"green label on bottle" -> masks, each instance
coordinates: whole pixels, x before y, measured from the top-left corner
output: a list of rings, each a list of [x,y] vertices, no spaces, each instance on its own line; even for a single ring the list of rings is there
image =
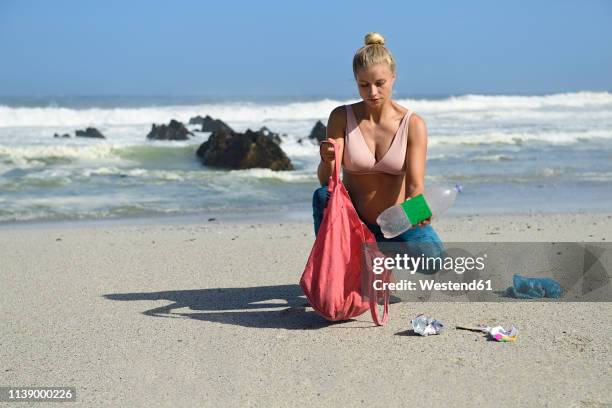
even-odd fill
[[[421,194],[411,198],[410,200],[404,201],[401,205],[411,225],[415,225],[428,218],[432,216],[432,213],[426,201],[424,196]]]

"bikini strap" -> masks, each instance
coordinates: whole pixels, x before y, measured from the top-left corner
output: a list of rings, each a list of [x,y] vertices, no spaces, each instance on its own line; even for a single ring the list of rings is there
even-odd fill
[[[353,110],[351,105],[345,105],[347,120],[347,133],[350,133],[356,126],[356,118]]]
[[[407,146],[408,142],[409,130],[409,125],[410,119],[413,113],[415,113],[411,110],[408,110],[408,111],[402,120],[404,121],[403,126],[402,124],[402,129],[400,129],[401,134],[400,134],[403,139],[403,151],[406,151]]]

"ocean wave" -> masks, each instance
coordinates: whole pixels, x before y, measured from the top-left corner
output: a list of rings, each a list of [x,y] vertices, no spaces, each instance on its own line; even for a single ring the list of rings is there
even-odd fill
[[[170,171],[162,170],[154,170],[138,168],[128,168],[130,169],[114,167],[101,167],[99,168],[84,169],[79,172],[79,176],[87,178],[98,176],[112,176],[153,179],[171,181],[183,181],[187,179],[194,179],[202,175],[203,172]]]
[[[574,93],[564,93],[535,96],[499,95],[480,95],[472,94],[436,100],[426,99],[401,99],[397,102],[410,106],[415,110],[421,110],[430,112],[443,111],[481,111],[485,110],[542,109],[592,108],[597,109],[612,107],[612,92],[576,92]]]
[[[267,180],[273,180],[285,182],[310,182],[316,180],[316,174],[311,172],[297,171],[273,171],[269,169],[259,168],[251,168],[253,169],[237,170],[232,170],[228,172],[227,176],[232,177]]]
[[[70,185],[73,181],[68,177],[23,177],[19,178],[11,179],[4,178],[0,178],[0,188],[6,192],[13,192],[17,193],[26,190],[35,191],[45,189],[45,190],[64,187]]]
[[[492,154],[490,155],[477,155],[469,158],[470,161],[510,161],[518,159],[514,156],[501,154]]]
[[[84,168],[78,167],[46,168],[40,171],[23,175],[18,179],[25,180],[55,180],[59,184],[61,179],[65,182],[74,179],[80,179],[101,176],[106,176],[126,178],[133,178],[168,181],[187,181],[191,180],[202,181],[212,180],[216,178],[227,178],[227,182],[239,184],[241,179],[268,180],[274,180],[286,182],[299,182],[316,180],[316,176],[312,172],[284,171],[273,171],[269,169],[259,168],[240,170],[231,170],[213,169],[203,166],[199,169],[191,170],[169,169],[150,169],[137,167],[135,168],[111,166],[104,166],[100,167]]]
[[[190,181],[201,182],[205,185],[225,183],[235,188],[246,180],[269,182],[299,183],[316,181],[316,176],[313,172],[305,170],[291,171],[273,171],[269,169],[259,168],[240,170],[229,170],[206,167],[197,162],[189,169],[176,169],[129,167],[135,163],[123,162],[117,162],[117,165],[91,166],[66,165],[62,166],[46,166],[49,162],[48,158],[39,158],[32,160],[21,158],[15,161],[18,167],[0,173],[2,177],[0,184],[4,188],[13,191],[18,191],[24,188],[41,187],[54,187],[65,186],[71,183],[87,182],[91,177],[111,177],[125,179],[125,183],[135,179],[141,182],[177,182]],[[139,157],[148,157],[149,151]],[[27,165],[19,165],[21,160],[25,161]],[[102,155],[93,156],[97,161]],[[36,167],[36,171],[31,170]]]
[[[601,171],[603,172],[584,172],[576,174],[576,178],[582,181],[598,182],[609,183],[612,181],[612,171],[606,171],[608,172]]]
[[[98,143],[90,145],[26,145],[16,146],[0,145],[0,163],[16,165],[23,168],[27,168],[48,165],[67,164],[77,162],[115,162],[158,163],[162,162],[175,163],[187,160],[196,161],[195,155],[198,145],[173,144],[155,145],[151,144],[127,145],[112,143]]]
[[[444,145],[475,145],[498,144],[506,144],[521,145],[526,142],[543,142],[549,144],[568,144],[598,139],[612,139],[612,130],[590,130],[572,132],[548,131],[544,132],[540,131],[523,132],[503,131],[495,131],[479,133],[475,132],[471,134],[451,135],[430,134],[428,140],[429,146]]]
[[[26,168],[50,164],[65,164],[80,160],[90,161],[101,160],[122,160],[115,153],[116,146],[112,144],[97,144],[88,146],[64,145],[60,146],[54,145],[9,146],[5,145],[0,145],[0,161]]]
[[[224,120],[231,126],[237,125],[239,129],[244,124],[259,124],[271,121],[326,120],[333,107],[356,101],[323,99],[318,101],[284,103],[280,104],[243,102],[190,105],[162,106],[130,108],[94,108],[78,109],[62,107],[15,107],[0,105],[0,127],[75,127],[92,126],[149,125],[152,123],[166,123],[173,118],[186,123],[190,117],[198,115],[207,115]],[[485,95],[474,95],[454,96],[442,99],[399,99],[398,102],[416,111],[425,113],[450,112],[496,111],[560,109],[607,109],[612,107],[612,92],[577,92],[537,96]]]
[[[199,210],[187,210],[180,208],[151,208],[137,204],[116,205],[118,206],[107,209],[90,209],[60,208],[53,206],[38,205],[32,208],[26,207],[8,209],[4,208],[0,208],[0,222],[49,221],[78,220],[86,220],[109,219],[131,217],[175,215],[183,215],[191,213],[197,213]]]
[[[307,102],[297,102],[280,105],[246,103],[207,104],[188,106],[177,106],[103,109],[99,108],[77,109],[57,107],[18,107],[0,106],[0,127],[34,127],[38,126],[53,127],[100,126],[135,125],[150,125],[154,123],[167,123],[171,118],[187,123],[191,117],[198,115],[208,115],[226,121],[231,127],[236,122],[245,122],[262,123],[268,120],[297,120],[326,118],[332,109],[343,102],[326,99],[321,101]]]
[[[440,183],[459,182],[469,184],[478,185],[497,184],[501,185],[508,184],[515,184],[536,185],[541,183],[572,182],[579,182],[583,181],[598,182],[609,184],[612,179],[612,172],[608,171],[595,172],[589,171],[585,171],[573,166],[546,166],[538,168],[534,168],[530,170],[518,171],[511,171],[507,168],[500,168],[496,171],[492,170],[485,173],[469,171],[448,171],[443,174],[430,174],[426,175],[427,182]]]
[[[290,157],[306,157],[316,155],[318,158],[319,152],[319,148],[318,143],[310,139],[304,139],[302,143],[298,143],[296,139],[286,139],[280,146],[285,153]]]

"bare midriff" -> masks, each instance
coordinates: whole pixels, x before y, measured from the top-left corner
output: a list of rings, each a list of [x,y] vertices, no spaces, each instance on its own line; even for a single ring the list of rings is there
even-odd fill
[[[384,173],[358,174],[343,171],[343,182],[348,192],[354,206],[361,219],[370,224],[375,224],[378,216],[384,210],[396,204],[401,203],[405,200],[405,174],[395,175]]]

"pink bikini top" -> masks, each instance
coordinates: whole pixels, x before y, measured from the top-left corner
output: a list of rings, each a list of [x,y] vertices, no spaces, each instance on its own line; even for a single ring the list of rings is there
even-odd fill
[[[357,123],[352,107],[349,105],[345,105],[347,116],[347,124],[344,145],[343,162],[345,171],[350,173],[359,174],[384,173],[395,175],[402,175],[405,171],[405,162],[408,134],[407,128],[412,111],[409,110],[402,119],[390,146],[388,150],[380,161],[376,162],[375,156],[372,153],[366,143]]]

